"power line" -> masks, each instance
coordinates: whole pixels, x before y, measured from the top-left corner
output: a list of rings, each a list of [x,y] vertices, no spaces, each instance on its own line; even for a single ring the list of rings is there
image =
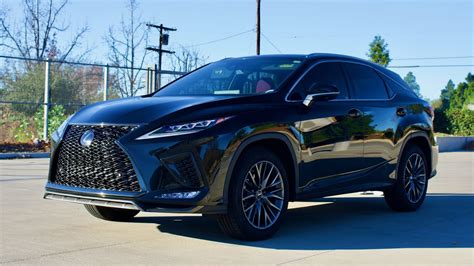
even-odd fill
[[[398,66],[388,66],[388,68],[429,68],[446,67],[474,67],[474,64],[459,64],[457,65],[416,65]]]
[[[274,43],[270,41],[268,37],[262,32],[261,33],[262,35],[267,42],[280,53],[282,53],[282,52]]]
[[[392,59],[393,61],[398,60],[396,61],[409,60],[430,60],[447,59],[459,59],[470,58],[474,58],[474,56],[448,56],[446,57],[428,57],[410,58],[402,58]]]
[[[146,68],[133,67],[114,65],[95,63],[90,63],[78,62],[68,61],[49,59],[44,59],[28,58],[15,56],[1,55],[0,54],[0,58],[18,60],[26,61],[41,62],[46,62],[62,64],[67,64],[83,66],[109,67],[111,68],[122,69],[126,69],[130,70],[130,69],[142,71],[146,71],[148,69]],[[161,73],[164,74],[179,74],[178,72],[167,70],[162,70]],[[181,72],[179,73],[185,74],[185,72]]]
[[[255,31],[253,30],[255,29],[251,29],[249,30],[248,30],[231,35],[217,39],[209,41],[196,44],[192,45],[184,46],[184,48],[193,47],[194,47],[211,44],[213,43],[222,41],[239,36],[247,33]]]

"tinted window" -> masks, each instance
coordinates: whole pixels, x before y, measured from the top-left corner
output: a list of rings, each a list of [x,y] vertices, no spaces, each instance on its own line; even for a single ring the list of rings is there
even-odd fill
[[[242,95],[270,93],[276,91],[282,83],[303,61],[297,58],[284,58],[278,57],[274,58],[268,57],[254,57],[252,58],[239,58],[222,60],[203,67],[164,87],[155,94],[155,96],[210,95]]]
[[[416,95],[412,90],[402,86],[396,82],[389,78],[384,78],[385,81],[387,85],[391,90],[391,91],[395,91],[402,92],[400,93],[406,92],[410,93],[411,96],[416,96]]]
[[[316,66],[307,73],[301,81],[300,81],[295,89],[295,92],[304,92],[304,94],[307,94],[307,90],[315,86],[335,86],[340,92],[338,99],[348,99],[348,91],[344,75],[343,74],[342,69],[338,63],[323,63]]]
[[[348,73],[352,82],[353,92],[354,93],[353,98],[358,99],[388,99],[388,97],[384,82],[379,76],[372,68],[357,64],[343,64]]]

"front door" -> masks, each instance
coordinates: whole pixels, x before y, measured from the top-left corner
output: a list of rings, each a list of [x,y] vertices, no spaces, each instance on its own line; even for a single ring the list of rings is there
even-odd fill
[[[315,65],[298,84],[294,91],[305,95],[307,89],[313,86],[335,86],[340,92],[338,99],[326,101],[316,101],[308,108],[300,114],[300,123],[299,128],[301,136],[300,188],[304,191],[310,191],[317,188],[330,187],[344,182],[345,175],[363,169],[363,133],[366,126],[363,114],[355,102],[350,100],[347,83],[340,64],[336,62],[326,62]]]

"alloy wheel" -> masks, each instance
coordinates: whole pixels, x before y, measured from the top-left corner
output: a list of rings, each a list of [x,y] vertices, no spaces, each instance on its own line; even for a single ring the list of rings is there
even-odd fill
[[[404,189],[409,201],[413,203],[417,203],[423,196],[424,191],[426,186],[426,170],[425,163],[422,156],[417,153],[413,153],[408,159],[405,167],[404,174]]]
[[[283,178],[278,168],[271,161],[260,161],[255,163],[246,174],[242,189],[242,205],[243,211],[248,222],[254,227],[258,229],[267,229],[275,223],[280,215],[284,204],[284,187]]]

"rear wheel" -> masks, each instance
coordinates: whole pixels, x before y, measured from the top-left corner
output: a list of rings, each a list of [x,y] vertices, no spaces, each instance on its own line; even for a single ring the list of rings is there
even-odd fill
[[[423,151],[417,146],[412,146],[407,148],[402,157],[397,172],[397,180],[393,187],[384,192],[384,196],[388,206],[397,211],[415,211],[421,206],[425,198],[428,184],[428,165]]]
[[[271,237],[279,228],[286,211],[288,205],[289,189],[286,171],[279,158],[271,152],[262,148],[255,148],[245,153],[239,160],[234,169],[235,173],[233,173],[229,191],[228,214],[218,216],[218,222],[222,230],[231,236],[235,238],[247,240],[261,240]]]
[[[105,207],[92,205],[84,205],[87,211],[93,216],[100,219],[112,221],[126,221],[130,220],[140,212],[137,210],[122,209],[116,208]]]

